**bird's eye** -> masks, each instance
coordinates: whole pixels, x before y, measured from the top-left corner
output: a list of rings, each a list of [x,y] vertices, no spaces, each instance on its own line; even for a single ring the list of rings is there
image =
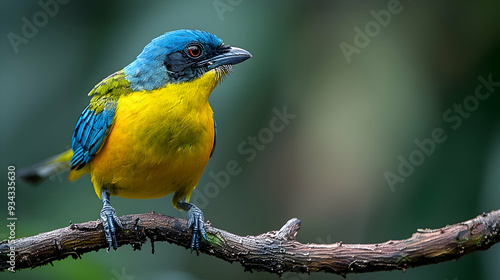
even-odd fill
[[[190,57],[194,58],[198,58],[202,53],[202,47],[198,45],[191,45],[187,47],[187,52]]]

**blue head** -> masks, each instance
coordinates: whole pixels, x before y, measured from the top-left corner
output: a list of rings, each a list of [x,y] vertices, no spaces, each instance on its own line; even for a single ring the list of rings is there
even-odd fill
[[[150,91],[164,86],[169,83],[187,82],[200,77],[206,72],[214,69],[226,72],[230,66],[239,63],[251,57],[250,53],[242,49],[231,47],[222,43],[222,41],[214,35],[203,31],[195,30],[179,30],[166,33],[152,40],[137,57],[132,63],[125,67],[126,79],[130,81],[133,91],[144,90]]]

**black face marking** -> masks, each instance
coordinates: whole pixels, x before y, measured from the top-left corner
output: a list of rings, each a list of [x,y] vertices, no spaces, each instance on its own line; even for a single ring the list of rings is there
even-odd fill
[[[188,56],[188,54],[184,51],[177,51],[179,52],[172,53],[167,56],[164,62],[168,74],[173,81],[177,82],[188,81],[199,77],[205,73],[207,69],[204,69],[196,66],[196,60]]]
[[[176,53],[169,54],[166,59],[164,63],[169,74],[172,73],[170,72],[175,73],[179,72],[193,64],[193,62],[192,62],[180,52],[174,52]]]
[[[205,73],[207,69],[196,67],[195,62],[186,55],[183,51],[173,53],[169,54],[164,62],[168,74],[173,81],[177,82],[188,81],[199,77]]]
[[[164,62],[165,67],[171,80],[177,82],[189,81],[200,77],[209,70],[208,68],[209,64],[208,60],[218,55],[226,53],[230,51],[231,47],[227,45],[222,44],[215,48],[209,46],[205,46],[196,42],[188,45],[182,50],[167,55]]]

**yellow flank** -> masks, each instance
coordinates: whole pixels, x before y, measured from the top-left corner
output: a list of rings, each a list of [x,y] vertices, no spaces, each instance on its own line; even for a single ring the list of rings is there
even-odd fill
[[[213,112],[208,102],[208,97],[221,78],[212,70],[197,79],[187,83],[169,84],[162,88],[148,92],[144,91],[132,92],[119,98],[113,127],[101,149],[91,161],[87,170],[71,172],[90,172],[96,194],[100,197],[102,187],[106,187],[112,195],[128,198],[144,199],[161,197],[176,192],[173,198],[174,207],[184,196],[188,199],[200,178],[209,158],[213,146],[214,136]],[[74,178],[82,174],[73,174]]]

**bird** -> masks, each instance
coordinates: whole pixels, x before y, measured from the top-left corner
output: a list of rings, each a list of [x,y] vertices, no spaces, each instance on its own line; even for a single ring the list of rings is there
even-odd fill
[[[36,164],[20,169],[19,176],[25,181],[35,184],[59,172],[69,170],[68,179],[72,182],[88,172],[97,195],[102,201],[103,206],[100,212],[108,252],[118,247],[116,232],[123,226],[110,202],[110,196],[138,199],[159,198],[173,193],[172,205],[179,210],[188,212],[188,228],[192,228],[191,251],[199,252],[201,239],[206,240],[205,222],[202,210],[188,201],[216,147],[217,127],[213,111],[208,101],[211,92],[236,65],[252,57],[249,51],[225,44],[216,35],[200,30],[182,29],[168,32],[152,40],[130,64],[99,82],[89,93],[91,100],[77,121],[72,136],[71,149]]]

